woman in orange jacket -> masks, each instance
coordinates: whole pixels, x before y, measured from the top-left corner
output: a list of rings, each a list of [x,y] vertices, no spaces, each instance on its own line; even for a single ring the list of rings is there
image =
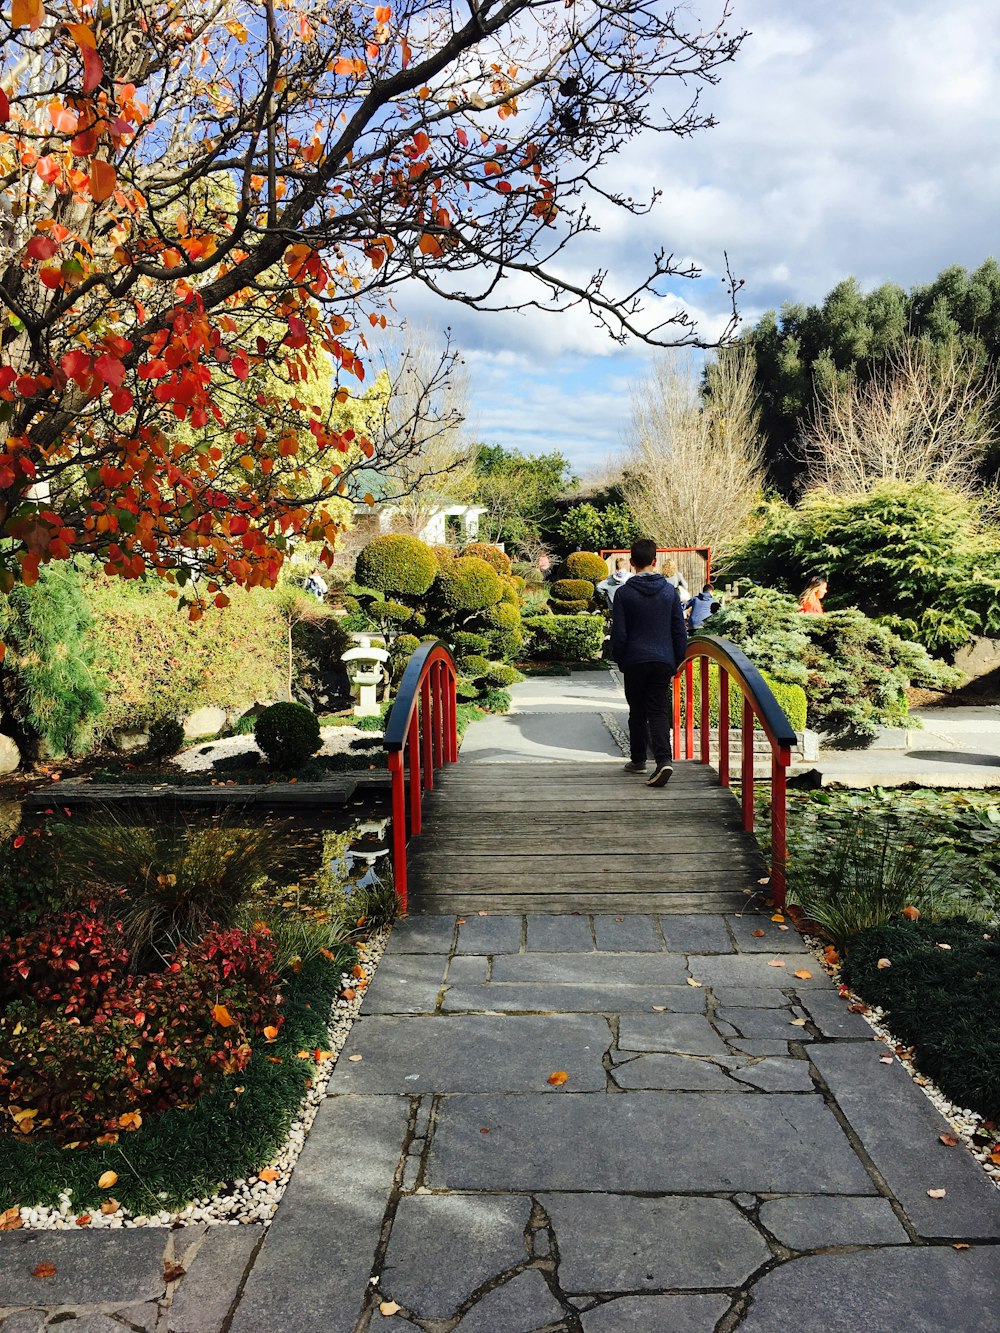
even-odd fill
[[[828,584],[826,578],[816,577],[811,580],[800,597],[798,609],[801,613],[816,614],[824,614],[824,609],[822,605],[822,598],[827,594]]]

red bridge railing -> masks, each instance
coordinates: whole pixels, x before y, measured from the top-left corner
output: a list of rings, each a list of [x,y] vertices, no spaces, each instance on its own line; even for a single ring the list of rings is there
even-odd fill
[[[711,752],[711,674],[714,666],[717,673],[718,696],[718,764],[721,786],[731,786],[731,752],[730,681],[737,683],[741,696],[741,753],[740,776],[743,829],[753,833],[755,818],[754,787],[754,737],[757,724],[771,745],[771,893],[776,906],[784,904],[787,884],[786,786],[787,770],[797,738],[788,719],[761,674],[737,646],[718,636],[702,635],[690,640],[684,662],[673,683],[673,748],[676,758],[683,758],[695,759],[694,733],[698,711],[699,762],[709,765]],[[696,660],[698,664],[698,691],[694,686]]]
[[[406,849],[408,836],[421,832],[423,792],[434,788],[434,770],[458,759],[457,725],[456,668],[450,650],[442,641],[423,643],[413,654],[405,669],[386,723],[384,742],[392,781],[392,847],[394,882],[401,912],[406,912],[408,898]]]

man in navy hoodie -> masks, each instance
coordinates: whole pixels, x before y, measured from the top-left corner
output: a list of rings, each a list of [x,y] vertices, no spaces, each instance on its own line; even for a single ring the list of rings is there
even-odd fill
[[[617,591],[612,608],[611,654],[623,673],[626,698],[629,706],[630,763],[625,766],[627,772],[645,773],[648,742],[656,764],[646,786],[664,787],[672,775],[670,728],[670,688],[673,677],[684,658],[688,637],[678,591],[655,569],[656,545],[651,539],[641,538],[633,543],[630,555],[634,576]]]

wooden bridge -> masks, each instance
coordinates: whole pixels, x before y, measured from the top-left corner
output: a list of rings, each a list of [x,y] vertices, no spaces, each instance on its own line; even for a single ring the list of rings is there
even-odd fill
[[[588,912],[657,913],[725,912],[740,908],[763,884],[780,902],[784,893],[784,774],[795,735],[764,681],[740,651],[723,640],[694,640],[676,686],[674,750],[688,756],[675,762],[673,779],[665,789],[647,788],[640,776],[623,772],[623,761],[596,754],[583,763],[525,755],[510,763],[499,749],[488,760],[459,758],[453,739],[454,666],[444,645],[423,645],[408,666],[385,734],[394,786],[394,865],[397,889],[411,912],[455,915]],[[772,744],[771,844],[776,850],[771,874],[753,834],[753,741],[756,724]],[[740,802],[729,788],[728,680],[738,683],[743,697]],[[719,672],[721,754],[716,769],[708,765],[710,667]],[[574,748],[573,731],[576,714],[560,719],[568,752]],[[707,742],[694,759],[695,702],[702,710],[698,730]],[[700,691],[692,689],[694,663],[700,658]]]

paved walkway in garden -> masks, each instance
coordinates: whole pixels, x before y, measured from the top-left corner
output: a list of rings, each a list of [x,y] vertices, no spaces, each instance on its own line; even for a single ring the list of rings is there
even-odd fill
[[[691,914],[611,913],[417,915],[398,923],[272,1226],[105,1233],[16,1233],[0,1236],[0,1333],[35,1333],[44,1318],[68,1322],[70,1333],[121,1333],[122,1327],[176,1333],[359,1333],[384,1326],[461,1333],[819,1333],[995,1333],[1000,1283],[1000,1195],[966,1151],[939,1143],[947,1125],[858,1014],[852,1014],[794,932],[763,916],[728,911]],[[43,1315],[33,1267],[53,1262]],[[187,1270],[164,1291],[164,1257]],[[670,820],[670,787],[662,795],[662,818]],[[515,721],[501,747],[509,764]]]

